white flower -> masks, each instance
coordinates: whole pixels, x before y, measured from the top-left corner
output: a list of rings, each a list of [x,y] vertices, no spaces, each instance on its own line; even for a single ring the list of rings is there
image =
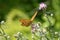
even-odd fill
[[[21,33],[19,32],[16,34],[19,35]]]
[[[44,34],[46,31],[46,29],[44,27],[43,30]]]
[[[53,14],[50,15],[53,16]]]
[[[34,34],[32,34],[32,40],[34,38]]]
[[[4,21],[1,21],[1,24],[4,24]]]
[[[55,32],[55,34],[58,34],[58,32]]]
[[[7,36],[7,38],[10,38],[10,36]]]
[[[40,26],[40,24],[38,23],[36,25],[38,29]]]
[[[44,3],[40,3],[39,6],[39,10],[40,10],[47,7],[48,6]]]

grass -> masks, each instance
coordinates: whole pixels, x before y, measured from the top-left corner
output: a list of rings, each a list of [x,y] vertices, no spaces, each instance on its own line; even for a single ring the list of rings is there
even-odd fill
[[[14,34],[16,34],[18,32],[22,32],[24,36],[25,36],[31,40],[31,33],[30,29],[32,28],[28,27],[22,26],[20,22],[18,21],[21,19],[13,21],[12,18],[16,15],[18,15],[23,18],[30,18],[28,16],[19,10],[15,9],[14,9],[5,17],[7,17],[6,20],[5,25],[7,26],[4,30],[7,34],[11,36],[11,40],[17,40],[14,38]],[[22,17],[22,15],[23,15],[23,16]],[[2,26],[3,26],[3,25],[2,24]]]

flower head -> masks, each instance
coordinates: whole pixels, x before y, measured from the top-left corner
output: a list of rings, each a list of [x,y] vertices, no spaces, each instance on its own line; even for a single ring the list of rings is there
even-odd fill
[[[21,33],[19,32],[16,34],[19,35]]]
[[[11,36],[7,36],[8,40],[10,37]]]
[[[1,21],[1,24],[4,24],[4,21]]]
[[[55,34],[58,34],[58,32],[55,32]]]
[[[53,14],[50,15],[53,16]]]
[[[45,9],[47,6],[45,3],[40,3],[39,6],[39,10]]]

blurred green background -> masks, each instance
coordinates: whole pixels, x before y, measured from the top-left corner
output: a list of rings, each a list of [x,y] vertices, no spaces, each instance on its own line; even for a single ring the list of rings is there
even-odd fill
[[[30,33],[31,28],[29,27],[24,27],[21,25],[20,24],[19,20],[23,18],[24,19],[25,18],[26,19],[30,19],[34,13],[37,8],[38,8],[39,4],[39,3],[44,2],[48,5],[47,11],[51,11],[49,10],[53,11],[54,16],[51,20],[54,26],[54,30],[56,31],[60,31],[60,0],[0,0],[0,23],[3,19],[5,22],[6,27],[3,27],[3,24],[2,27],[4,28],[5,32],[11,36],[12,36],[11,39],[14,40],[16,39],[13,37],[13,34],[18,32],[19,30],[21,32],[31,40],[30,37],[31,39],[31,31]],[[45,25],[49,26],[47,25],[48,23],[46,19],[45,17],[44,19],[44,17],[41,11],[40,11],[36,17],[34,21],[35,22],[39,22],[43,23],[43,26],[47,26]],[[28,35],[27,36],[27,34],[28,34]]]

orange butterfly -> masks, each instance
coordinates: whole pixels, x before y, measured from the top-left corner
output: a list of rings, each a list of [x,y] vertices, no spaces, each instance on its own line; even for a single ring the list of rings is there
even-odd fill
[[[32,16],[31,20],[23,19],[20,20],[20,22],[21,22],[23,26],[28,26],[32,23],[38,12],[37,10],[33,16]]]

